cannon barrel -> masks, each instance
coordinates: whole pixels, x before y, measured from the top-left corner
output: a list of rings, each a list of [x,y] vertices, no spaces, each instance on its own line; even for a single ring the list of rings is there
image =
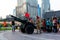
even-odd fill
[[[16,17],[12,15],[10,15],[14,20],[20,22],[24,24],[27,23],[27,20],[21,20],[21,19]]]

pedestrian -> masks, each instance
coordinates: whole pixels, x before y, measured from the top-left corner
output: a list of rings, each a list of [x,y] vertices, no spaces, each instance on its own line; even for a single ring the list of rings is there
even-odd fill
[[[50,29],[52,33],[52,31],[53,23],[51,18],[50,24]]]
[[[15,32],[15,21],[12,21],[12,32]]]
[[[57,28],[57,24],[58,22],[56,17],[53,17],[53,32],[57,33],[58,32]]]
[[[40,19],[37,15],[36,21],[37,29],[37,33],[40,32],[41,33],[40,23]]]
[[[4,28],[5,27],[7,27],[7,24],[5,20],[3,23]]]
[[[50,22],[51,22],[49,18],[47,18],[46,23],[46,28],[47,32],[51,32],[50,29]]]
[[[42,21],[42,28],[43,32],[46,32],[46,20],[44,18]]]
[[[5,20],[3,23],[4,29],[4,31],[7,30],[7,24]]]
[[[58,20],[58,25],[57,25],[59,33],[60,31],[60,17]]]

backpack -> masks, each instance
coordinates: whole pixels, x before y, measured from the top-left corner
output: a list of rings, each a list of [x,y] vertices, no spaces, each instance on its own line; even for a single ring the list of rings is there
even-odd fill
[[[46,23],[46,25],[50,25],[50,20],[47,20]]]

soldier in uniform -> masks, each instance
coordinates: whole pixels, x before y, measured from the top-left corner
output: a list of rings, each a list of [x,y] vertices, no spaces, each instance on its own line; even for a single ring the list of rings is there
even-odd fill
[[[40,32],[41,33],[40,23],[40,19],[37,15],[36,21],[37,29],[37,33]]]

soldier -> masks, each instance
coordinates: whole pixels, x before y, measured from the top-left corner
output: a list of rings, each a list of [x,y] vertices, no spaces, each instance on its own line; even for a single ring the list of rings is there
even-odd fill
[[[34,24],[34,22],[32,18],[29,18],[29,22],[30,22]]]
[[[38,32],[39,30],[41,34],[40,23],[40,19],[37,15],[36,23],[37,27],[37,34]]]

